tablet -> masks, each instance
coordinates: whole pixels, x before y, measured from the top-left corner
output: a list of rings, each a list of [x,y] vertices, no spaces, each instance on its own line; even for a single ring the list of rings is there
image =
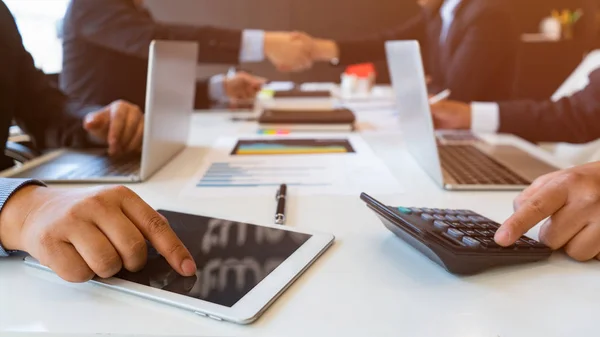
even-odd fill
[[[159,210],[168,220],[173,229],[193,256],[197,265],[196,275],[191,277],[183,277],[173,270],[166,261],[152,246],[148,245],[148,263],[142,271],[135,273],[124,271],[109,279],[96,278],[90,281],[106,287],[194,312],[198,315],[241,324],[247,324],[256,320],[279,295],[296,279],[334,242],[333,235],[301,232],[282,226],[261,226],[219,219],[167,211]],[[28,256],[25,261],[28,265],[50,270]]]

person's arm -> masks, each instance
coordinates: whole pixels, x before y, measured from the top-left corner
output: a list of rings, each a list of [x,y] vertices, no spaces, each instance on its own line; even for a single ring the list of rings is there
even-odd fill
[[[385,32],[359,39],[334,41],[328,40],[318,40],[315,47],[316,52],[314,56],[316,60],[325,61],[330,61],[334,59],[341,64],[350,64],[364,62],[374,62],[386,59],[385,44],[386,41],[395,40],[416,40],[425,41],[426,36],[427,14],[423,9],[419,14],[400,26]]]
[[[590,76],[590,84],[581,91],[555,102],[547,100],[542,102],[528,101],[499,102],[500,114],[499,132],[506,133],[511,133],[534,142],[555,142],[586,143],[600,138],[600,70],[596,70]]]
[[[240,57],[240,51],[242,40],[242,31],[204,26],[196,26],[162,23],[154,21],[151,17],[139,12],[131,1],[115,0],[72,0],[69,10],[69,20],[74,26],[78,36],[94,44],[130,55],[144,58],[148,58],[149,48],[152,40],[171,40],[194,41],[199,43],[199,62],[226,64],[238,64]]]
[[[507,65],[511,64],[511,60],[516,60],[519,46],[519,35],[510,14],[502,10],[495,11],[491,9],[479,16],[471,25],[453,55],[451,63],[447,66],[446,77],[447,88],[451,90],[450,99],[466,102],[482,97],[483,91],[490,89],[482,83],[489,83],[489,81],[502,75]]]

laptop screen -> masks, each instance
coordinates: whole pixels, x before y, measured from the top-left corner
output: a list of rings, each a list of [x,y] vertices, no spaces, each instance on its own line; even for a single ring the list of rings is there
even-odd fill
[[[388,41],[386,45],[387,58],[392,84],[396,98],[402,132],[407,148],[423,169],[439,184],[443,186],[443,179],[429,103],[424,70],[418,41]]]

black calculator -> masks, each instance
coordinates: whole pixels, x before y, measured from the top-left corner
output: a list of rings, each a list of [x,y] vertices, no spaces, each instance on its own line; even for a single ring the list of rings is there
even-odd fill
[[[512,265],[535,262],[547,259],[553,253],[551,249],[533,239],[523,236],[511,247],[500,247],[494,240],[494,235],[500,225],[472,211],[465,210],[395,207],[385,205],[364,193],[360,197],[380,218],[385,226],[397,236],[443,267],[451,273],[461,275],[472,275],[493,267]]]

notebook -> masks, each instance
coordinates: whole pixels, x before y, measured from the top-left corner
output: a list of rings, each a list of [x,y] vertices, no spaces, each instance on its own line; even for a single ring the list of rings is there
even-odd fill
[[[265,109],[259,118],[258,122],[262,128],[277,129],[286,129],[300,131],[353,131],[356,119],[354,114],[351,110],[344,108],[338,108],[325,110],[311,109],[296,110],[290,109]]]
[[[327,97],[332,97],[331,91],[322,90],[314,91],[304,91],[293,89],[295,90],[283,91],[275,91],[273,97],[276,98],[296,98]]]

